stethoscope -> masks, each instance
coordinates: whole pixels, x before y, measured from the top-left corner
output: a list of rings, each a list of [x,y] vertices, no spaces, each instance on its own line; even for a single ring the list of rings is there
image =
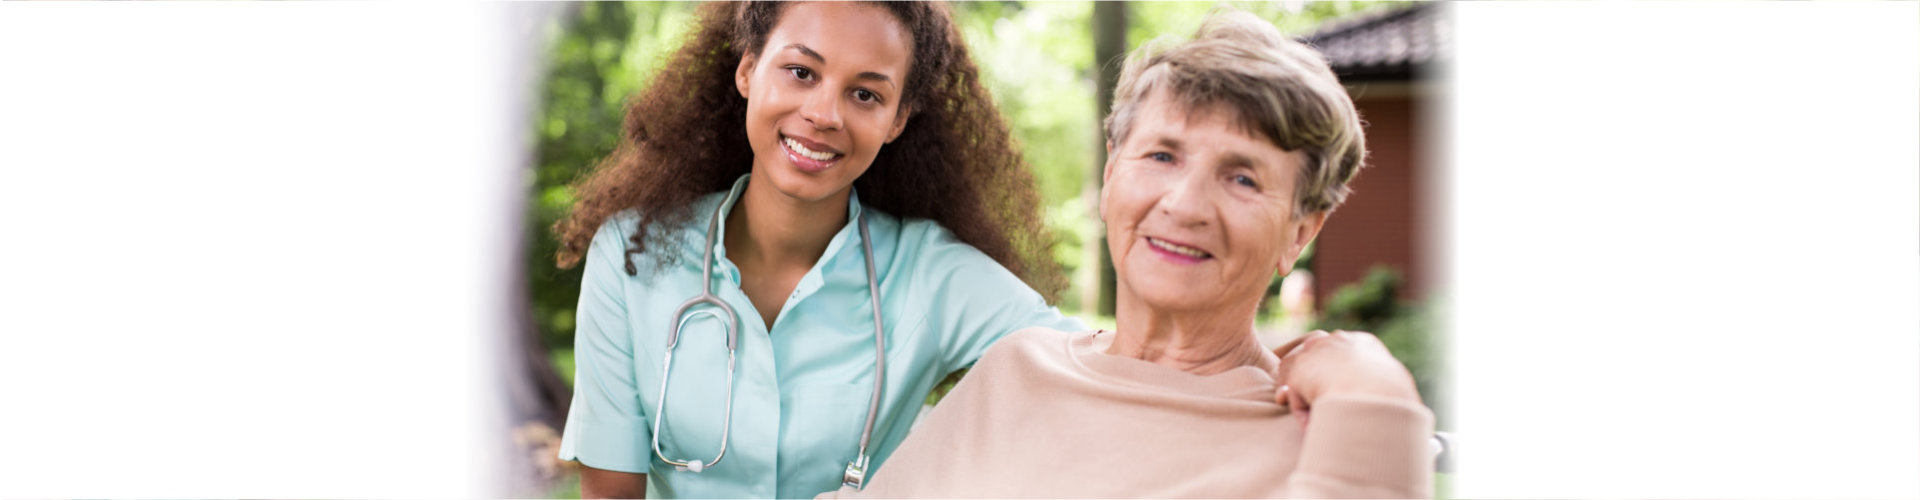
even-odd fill
[[[731,419],[731,405],[740,319],[732,308],[712,293],[713,252],[721,211],[728,203],[723,202],[714,209],[706,235],[702,265],[703,292],[680,306],[676,311],[668,337],[661,378],[661,385],[652,428],[652,448],[657,457],[681,471],[701,472],[718,464],[725,456]],[[728,359],[727,393],[718,454],[710,461],[672,459],[662,454],[659,443],[673,355],[681,329],[693,316],[687,312],[699,305],[714,305],[721,313],[709,308],[693,312],[721,318],[726,326]],[[883,388],[885,363],[884,330],[882,325],[880,299],[878,295],[873,252],[864,212],[856,219],[862,243],[869,288],[873,306],[876,345],[875,384],[856,459],[848,464],[843,476],[843,485],[860,489],[869,459],[868,448]]]

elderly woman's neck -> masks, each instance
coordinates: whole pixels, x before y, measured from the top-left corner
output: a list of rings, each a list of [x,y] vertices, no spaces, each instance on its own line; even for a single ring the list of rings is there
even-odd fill
[[[1252,366],[1270,373],[1277,371],[1279,358],[1259,343],[1253,331],[1251,310],[1246,314],[1220,314],[1216,310],[1208,314],[1186,314],[1136,307],[1122,309],[1117,317],[1117,331],[1111,343],[1105,350],[1108,354],[1139,359],[1201,375],[1212,375],[1243,366]]]

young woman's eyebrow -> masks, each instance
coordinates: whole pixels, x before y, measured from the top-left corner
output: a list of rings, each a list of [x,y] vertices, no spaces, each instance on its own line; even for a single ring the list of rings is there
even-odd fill
[[[805,56],[815,59],[818,63],[823,65],[826,64],[826,59],[817,52],[802,44],[794,43],[783,47],[783,49],[792,49],[796,50]]]
[[[801,54],[814,60],[819,64],[823,65],[827,64],[826,59],[821,54],[802,44],[796,43],[784,46],[783,49],[791,49],[797,51]],[[888,76],[881,73],[868,71],[859,73],[856,78],[862,80],[874,81],[897,87],[894,81]]]
[[[891,78],[883,74],[875,72],[861,72],[855,77],[862,80],[874,81],[887,84],[889,86],[896,86]]]

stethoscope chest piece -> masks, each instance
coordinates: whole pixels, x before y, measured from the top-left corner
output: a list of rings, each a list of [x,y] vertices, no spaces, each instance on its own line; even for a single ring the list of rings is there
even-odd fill
[[[849,463],[843,475],[843,485],[855,488],[857,490],[862,487],[867,463],[867,455],[863,454],[854,459],[856,460]]]

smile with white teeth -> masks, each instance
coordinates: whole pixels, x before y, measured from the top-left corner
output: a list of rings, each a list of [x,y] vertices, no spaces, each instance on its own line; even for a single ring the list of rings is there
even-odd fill
[[[830,161],[840,156],[839,154],[823,152],[816,152],[804,146],[796,140],[789,137],[783,139],[784,144],[790,149],[802,156],[819,161]]]
[[[1149,237],[1146,238],[1150,245],[1163,250],[1180,255],[1198,258],[1207,258],[1212,255],[1199,249],[1175,244]]]

